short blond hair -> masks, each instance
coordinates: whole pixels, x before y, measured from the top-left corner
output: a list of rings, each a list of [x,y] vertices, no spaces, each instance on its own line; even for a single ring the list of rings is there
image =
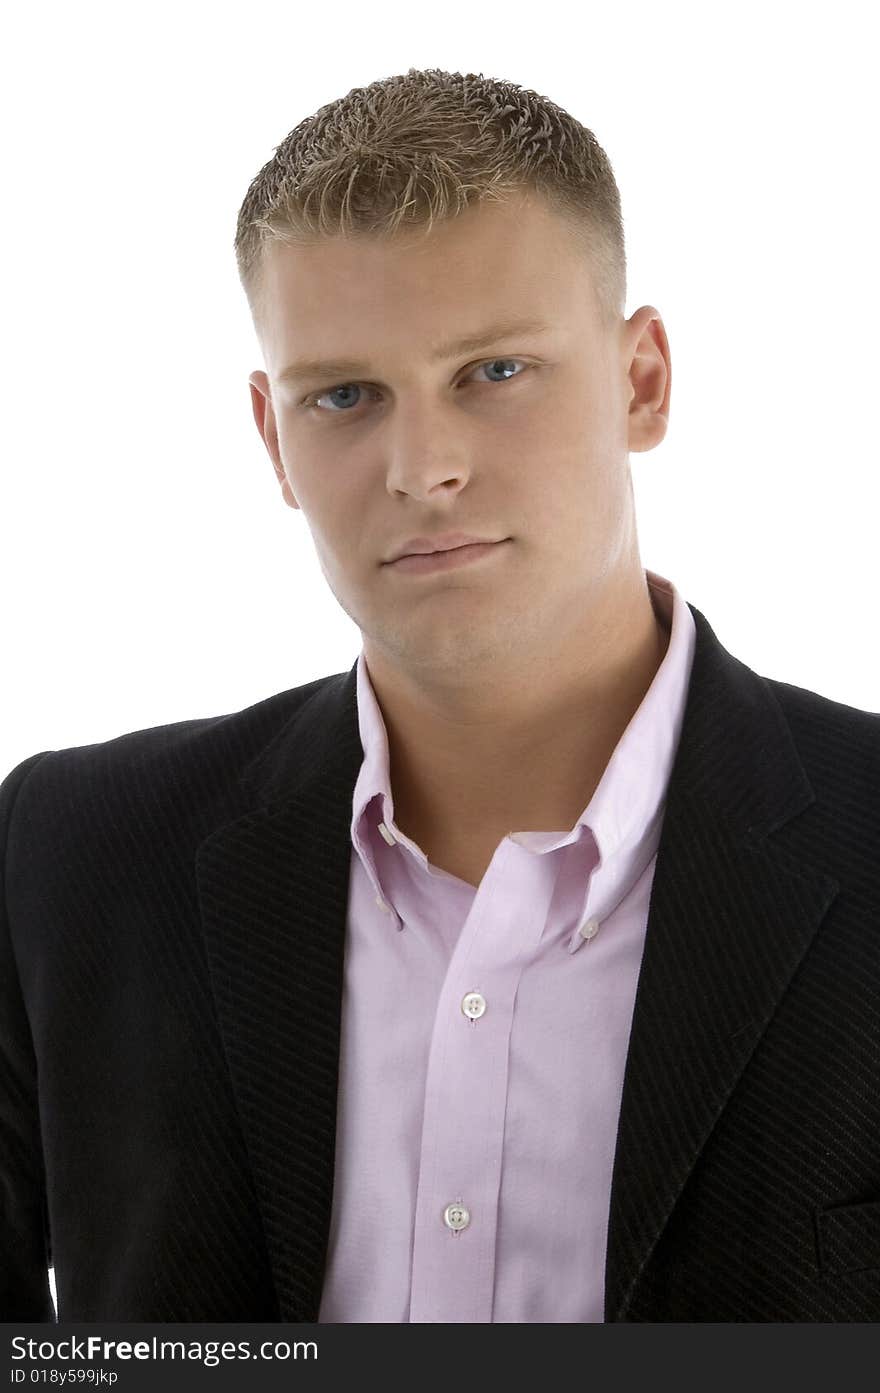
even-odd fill
[[[609,160],[591,131],[551,100],[514,83],[473,74],[409,68],[405,75],[395,75],[352,90],[301,121],[285,138],[252,181],[238,214],[235,247],[239,276],[255,320],[260,315],[262,251],[268,241],[302,246],[332,235],[387,237],[416,226],[429,232],[432,225],[483,201],[503,202],[523,191],[541,193],[578,239],[589,261],[601,319],[608,328],[625,312],[626,261],[619,192]]]

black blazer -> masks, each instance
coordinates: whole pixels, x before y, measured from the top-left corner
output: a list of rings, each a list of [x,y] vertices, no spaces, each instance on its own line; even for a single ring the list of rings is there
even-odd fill
[[[317,1321],[332,1205],[343,951],[349,880],[351,798],[362,756],[357,726],[355,665],[225,716],[189,720],[24,759],[0,785],[6,916],[0,927],[0,1319],[52,1321],[46,1259],[53,1261],[61,1321]],[[726,650],[694,606],[696,652],[658,853],[626,1070],[610,1205],[606,1321],[880,1321],[880,716],[756,674]]]

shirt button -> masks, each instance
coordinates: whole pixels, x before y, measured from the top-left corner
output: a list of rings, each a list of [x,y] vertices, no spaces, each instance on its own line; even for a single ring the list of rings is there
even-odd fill
[[[456,1233],[465,1228],[470,1223],[470,1215],[468,1210],[459,1200],[446,1206],[443,1216],[444,1221],[448,1227]]]
[[[461,1010],[468,1018],[474,1021],[481,1017],[484,1013],[486,1009],[486,1002],[482,994],[477,991],[473,991],[464,996],[461,1003]]]
[[[599,922],[596,918],[590,918],[581,925],[579,929],[580,935],[587,941],[591,940],[598,932],[600,927]]]

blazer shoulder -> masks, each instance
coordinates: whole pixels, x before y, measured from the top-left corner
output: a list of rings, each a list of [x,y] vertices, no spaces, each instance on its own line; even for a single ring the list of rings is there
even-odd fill
[[[765,678],[781,710],[798,757],[814,796],[787,830],[810,864],[826,871],[837,879],[849,898],[859,902],[875,920],[880,901],[880,714],[854,707],[792,684]]]
[[[773,692],[786,713],[800,714],[806,719],[821,720],[837,724],[843,728],[853,727],[873,734],[875,739],[880,737],[880,712],[874,712],[838,701],[813,690],[765,676],[764,680]]]
[[[837,701],[814,691],[775,679],[764,678],[778,703],[809,773],[827,777],[830,786],[843,780],[861,786],[876,804],[880,801],[880,712],[872,712]]]
[[[114,809],[129,805],[134,797],[175,796],[180,802],[200,801],[200,793],[210,802],[235,787],[239,772],[310,699],[346,674],[331,674],[272,695],[239,710],[214,716],[191,718],[130,731],[96,742],[41,751],[24,757],[0,782],[0,824],[6,829],[14,806],[27,822],[29,812],[37,811],[41,820],[53,806],[68,818],[87,808],[95,815],[111,816]]]

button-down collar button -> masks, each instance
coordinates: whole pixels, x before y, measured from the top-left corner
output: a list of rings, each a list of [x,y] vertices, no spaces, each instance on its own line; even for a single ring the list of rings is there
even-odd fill
[[[459,1200],[446,1206],[443,1215],[444,1222],[454,1233],[458,1233],[470,1223],[470,1212]]]
[[[378,830],[388,845],[395,846],[397,839],[387,826],[383,820],[378,825]]]
[[[584,939],[588,941],[595,937],[599,930],[600,925],[598,920],[594,918],[590,918],[583,923],[579,929],[579,933]]]
[[[471,1021],[475,1021],[483,1015],[486,1009],[486,1003],[485,999],[479,991],[472,991],[464,996],[461,1003],[461,1010]]]
[[[390,907],[381,895],[377,895],[375,901],[377,906],[385,912],[390,912]]]

